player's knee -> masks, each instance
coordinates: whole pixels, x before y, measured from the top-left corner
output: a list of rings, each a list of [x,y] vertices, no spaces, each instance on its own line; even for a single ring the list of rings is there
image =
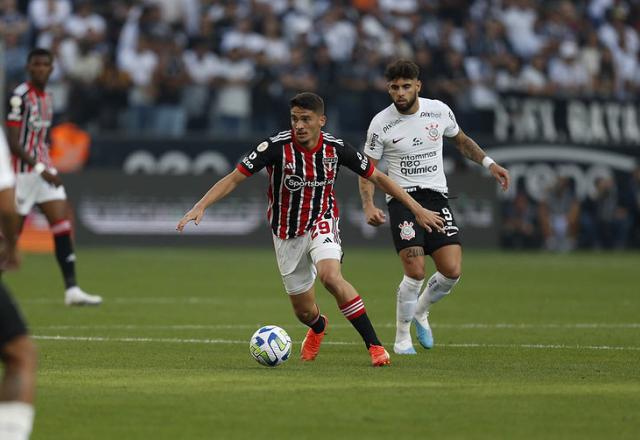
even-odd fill
[[[438,267],[438,271],[444,276],[450,279],[456,279],[460,278],[462,273],[461,266],[461,262],[451,262]]]
[[[318,277],[323,285],[324,285],[326,289],[333,293],[338,290],[343,280],[342,275],[337,271],[329,270],[318,273]]]
[[[24,370],[35,371],[37,362],[37,351],[35,345],[30,338],[26,336],[22,336],[5,345],[4,356],[8,368],[16,370]]]
[[[410,265],[412,266],[405,267],[405,275],[415,280],[423,280],[425,277],[425,272],[424,267],[423,265],[417,266],[419,265]]]

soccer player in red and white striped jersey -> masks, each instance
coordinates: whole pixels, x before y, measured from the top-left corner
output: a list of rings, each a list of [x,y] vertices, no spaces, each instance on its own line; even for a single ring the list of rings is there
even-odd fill
[[[28,81],[15,88],[10,98],[6,124],[10,148],[13,155],[13,164],[16,175],[16,198],[17,212],[21,216],[20,230],[25,217],[36,204],[47,219],[54,237],[55,252],[65,283],[65,305],[98,305],[103,301],[100,296],[87,294],[76,284],[75,257],[71,235],[71,224],[65,190],[60,177],[52,164],[49,154],[48,133],[52,123],[53,112],[51,95],[45,90],[50,75],[53,70],[53,56],[49,50],[36,48],[29,53],[27,61]]]
[[[314,282],[317,275],[328,291],[334,296],[340,310],[360,334],[368,349],[374,366],[390,364],[389,355],[382,346],[369,319],[362,299],[353,286],[342,277],[340,264],[342,257],[338,227],[339,211],[333,188],[341,164],[369,180],[406,205],[416,216],[418,222],[426,228],[442,230],[443,221],[437,214],[423,208],[387,176],[377,170],[366,157],[344,142],[321,130],[326,122],[323,100],[316,94],[306,92],[296,95],[290,102],[291,128],[266,139],[244,157],[234,170],[215,184],[204,196],[178,223],[177,228],[181,232],[187,223],[193,220],[197,226],[203,217],[205,209],[225,197],[247,178],[266,167],[269,177],[268,202],[268,218],[272,231],[278,266],[295,313],[300,321],[310,327],[302,345],[301,358],[306,361],[315,360],[327,327],[327,318],[320,314],[315,298]]]

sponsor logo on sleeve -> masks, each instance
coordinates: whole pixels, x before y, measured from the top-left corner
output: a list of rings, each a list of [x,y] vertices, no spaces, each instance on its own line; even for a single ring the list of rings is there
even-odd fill
[[[267,141],[265,141],[261,143],[255,149],[259,152],[263,152],[267,149],[269,145]]]
[[[377,143],[379,139],[379,135],[376,133],[372,133],[370,137],[370,139],[368,143],[368,147],[372,150],[375,150]]]
[[[22,98],[18,96],[12,96],[9,102],[10,106],[10,112],[7,119],[14,121],[19,121],[21,118],[21,114]]]

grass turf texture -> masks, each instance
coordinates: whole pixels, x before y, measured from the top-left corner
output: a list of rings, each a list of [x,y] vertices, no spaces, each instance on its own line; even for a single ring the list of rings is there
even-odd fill
[[[53,256],[26,256],[21,272],[4,276],[30,323],[40,351],[36,424],[32,439],[204,439],[285,438],[308,439],[347,438],[599,438],[634,439],[640,437],[640,296],[640,254],[586,254],[562,255],[466,251],[463,276],[454,293],[433,308],[431,318],[437,347],[427,352],[417,345],[418,356],[392,356],[393,366],[375,370],[357,334],[342,317],[329,294],[317,283],[319,304],[330,320],[331,328],[316,362],[302,364],[297,357],[306,328],[296,321],[281,286],[272,249],[217,250],[157,249],[142,250],[80,249],[78,266],[82,288],[105,297],[100,308],[64,308],[60,276]],[[391,352],[394,333],[396,287],[401,277],[400,264],[391,249],[359,250],[347,248],[343,272],[361,294],[380,337]],[[251,334],[263,323],[285,327],[294,341],[294,357],[275,370],[260,366],[249,356],[248,343]]]

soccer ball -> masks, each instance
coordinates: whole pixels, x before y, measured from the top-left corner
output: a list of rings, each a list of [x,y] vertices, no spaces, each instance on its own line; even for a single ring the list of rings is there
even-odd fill
[[[270,325],[262,327],[255,332],[251,338],[250,343],[250,353],[258,363],[265,366],[274,367],[283,363],[289,358],[291,351],[291,339],[284,329],[277,326]]]

